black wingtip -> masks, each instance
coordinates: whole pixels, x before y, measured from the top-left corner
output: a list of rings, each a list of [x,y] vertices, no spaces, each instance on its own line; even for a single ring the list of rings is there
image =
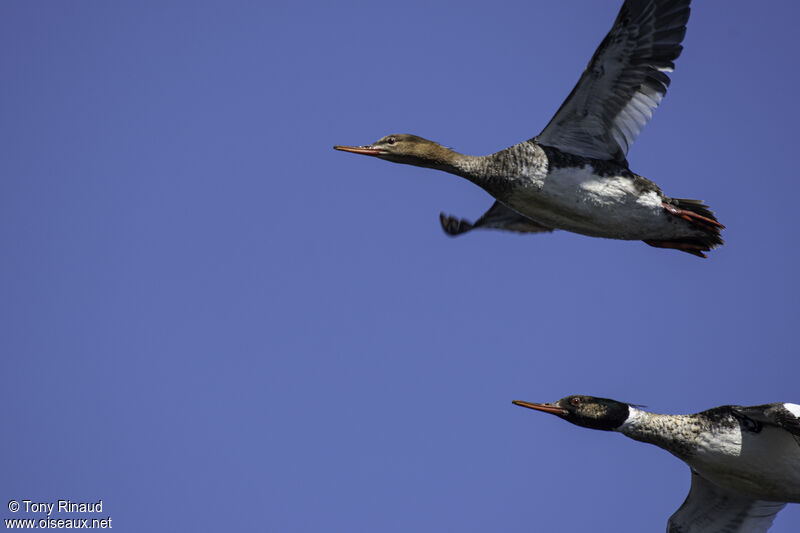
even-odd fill
[[[439,217],[442,228],[445,233],[450,236],[455,236],[460,235],[473,229],[473,224],[466,220],[457,218],[446,214],[442,212]]]

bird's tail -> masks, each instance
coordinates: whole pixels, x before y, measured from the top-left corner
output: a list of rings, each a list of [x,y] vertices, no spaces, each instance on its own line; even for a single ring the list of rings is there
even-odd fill
[[[699,235],[666,241],[652,240],[644,240],[645,243],[656,247],[677,249],[701,257],[706,257],[703,252],[709,251],[715,247],[725,244],[720,235],[721,230],[725,228],[716,218],[714,214],[701,200],[670,198],[663,201],[663,206],[666,211],[689,222],[702,231]]]

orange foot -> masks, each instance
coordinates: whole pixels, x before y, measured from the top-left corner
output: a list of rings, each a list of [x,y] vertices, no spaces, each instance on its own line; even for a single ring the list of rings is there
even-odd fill
[[[653,247],[673,249],[683,251],[702,258],[708,257],[702,252],[710,250],[708,246],[691,242],[656,240],[644,240],[645,243]]]
[[[725,226],[713,219],[701,215],[692,211],[680,208],[662,201],[662,206],[671,214],[675,215],[685,220],[705,227],[715,233],[718,233],[718,229],[725,229]]]

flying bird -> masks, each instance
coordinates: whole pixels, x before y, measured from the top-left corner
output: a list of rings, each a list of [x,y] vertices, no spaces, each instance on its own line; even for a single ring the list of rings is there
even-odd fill
[[[629,404],[609,399],[576,395],[566,397],[554,403],[532,403],[524,401],[513,401],[517,405],[555,415],[577,425],[593,429],[620,432],[633,439],[661,447],[688,464],[691,470],[691,487],[684,503],[668,520],[667,533],[755,533],[768,531],[777,513],[788,503],[800,503],[800,405],[789,403],[775,403],[753,406],[725,405],[689,415],[669,415],[650,413]]]
[[[475,223],[442,213],[439,220],[445,232],[453,237],[481,227],[525,233],[542,233],[559,229],[596,237],[642,241],[654,247],[675,249],[705,258],[705,252],[723,243],[719,231],[724,228],[702,201],[667,197],[655,183],[629,170],[626,153],[666,93],[675,59],[680,55],[690,11],[690,0],[625,0],[611,30],[603,40],[571,93],[544,130],[536,137],[487,156],[463,155],[430,140],[408,134],[391,134],[367,146],[333,146],[337,150],[376,157],[388,161],[436,169],[459,175],[484,189],[497,200]]]

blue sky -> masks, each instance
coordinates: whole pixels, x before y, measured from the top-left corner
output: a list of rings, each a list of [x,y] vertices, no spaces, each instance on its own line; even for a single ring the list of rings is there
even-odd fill
[[[726,226],[724,245],[706,260],[633,242],[594,239],[567,233],[525,236],[480,231],[452,240],[438,228],[440,210],[473,219],[492,203],[486,193],[451,175],[334,152],[332,144],[365,144],[389,133],[412,132],[475,155],[495,151],[538,134],[564,99],[617,14],[619,1],[409,2],[5,2],[0,9],[0,144],[0,255],[1,495],[5,499],[102,501],[119,531],[231,530],[367,532],[661,530],[688,490],[689,469],[662,450],[512,406],[511,400],[550,401],[575,393],[611,397],[662,412],[692,412],[727,403],[800,402],[797,385],[798,215],[796,23],[800,8],[788,0],[757,9],[745,1],[696,2],[670,92],[628,155],[633,170],[659,183],[669,196],[705,199]],[[779,515],[772,532],[797,531],[800,506],[790,506]]]

